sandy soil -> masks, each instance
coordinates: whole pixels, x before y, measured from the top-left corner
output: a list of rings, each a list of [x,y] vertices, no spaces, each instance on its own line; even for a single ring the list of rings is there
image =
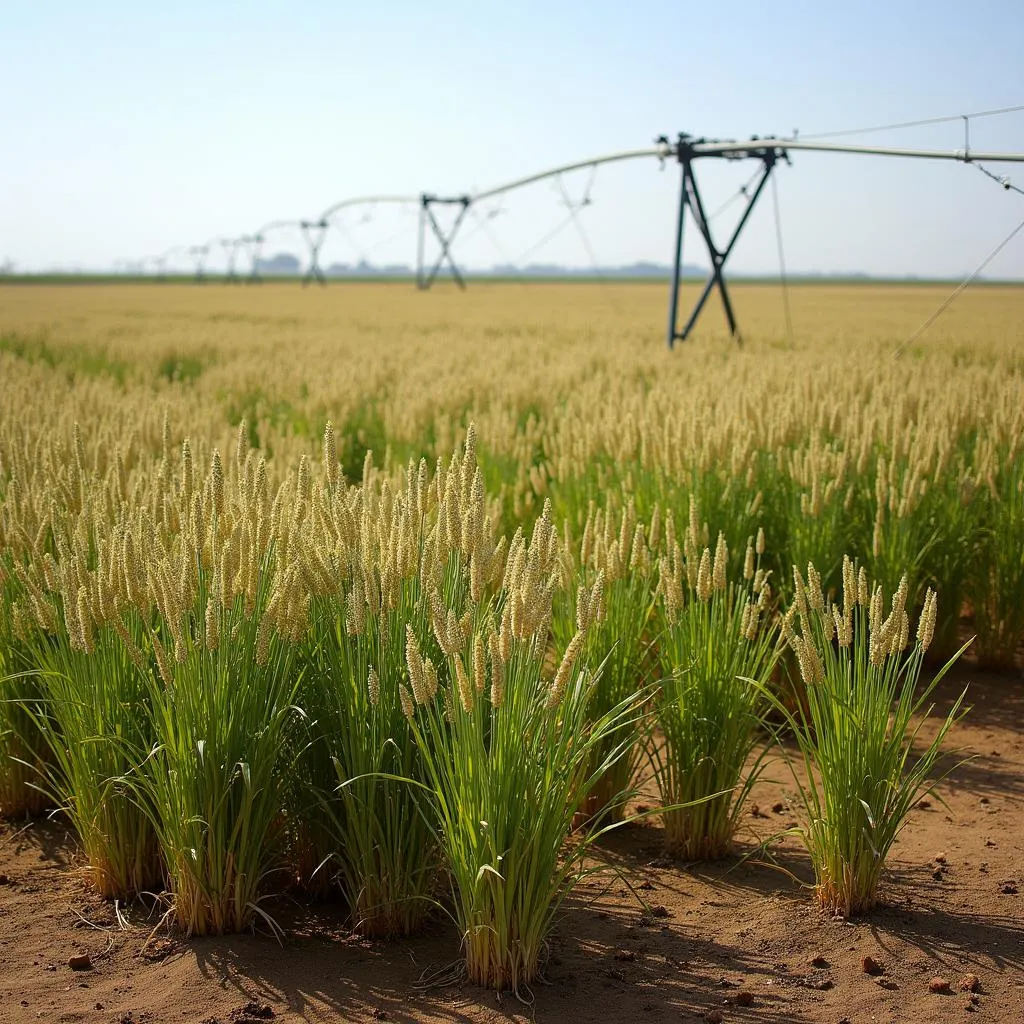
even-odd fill
[[[986,675],[967,665],[941,691],[945,705],[968,678],[974,708],[955,738],[964,753],[975,755],[937,790],[949,807],[934,799],[917,809],[891,857],[884,892],[885,906],[862,921],[831,920],[811,905],[808,860],[794,839],[781,844],[777,859],[793,876],[753,863],[682,867],[659,858],[660,830],[655,822],[625,828],[603,847],[607,860],[623,869],[646,909],[615,875],[584,885],[567,904],[552,941],[545,982],[534,987],[532,1005],[445,979],[443,970],[458,953],[453,927],[441,916],[420,939],[389,945],[347,935],[338,907],[304,908],[283,900],[270,908],[288,932],[283,946],[266,934],[187,942],[154,928],[143,907],[129,910],[127,929],[118,927],[114,910],[84,889],[74,841],[58,822],[0,825],[0,1021],[191,1022],[195,1024],[359,1020],[482,1022],[500,1020],[644,1022],[871,1022],[1024,1021],[1024,680]],[[797,819],[789,770],[778,762],[753,794],[760,813],[748,816],[749,833],[741,837],[740,853]],[[928,983],[937,975],[951,982],[951,994],[932,993]],[[969,973],[979,979],[974,1001],[958,984]],[[74,972],[68,959],[87,952],[92,969]],[[865,955],[875,959],[883,972],[874,976],[861,970]]]

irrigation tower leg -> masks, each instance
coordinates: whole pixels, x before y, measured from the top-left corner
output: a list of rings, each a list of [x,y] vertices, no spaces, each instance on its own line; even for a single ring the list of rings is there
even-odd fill
[[[673,348],[675,340],[686,340],[693,329],[712,291],[718,288],[731,335],[739,342],[740,337],[724,274],[724,268],[771,174],[777,158],[775,149],[760,150],[755,154],[763,163],[756,186],[747,198],[747,205],[724,249],[719,249],[714,241],[693,166],[694,155],[691,143],[681,137],[678,150],[682,171],[677,239],[670,305],[668,336],[669,347]],[[678,329],[678,293],[681,281],[682,265],[682,234],[685,211],[689,207],[696,225],[704,241],[711,264],[711,272],[682,331]]]
[[[250,270],[247,280],[250,284],[261,283],[261,277],[259,271],[259,266],[264,238],[259,235],[251,236],[246,239],[246,247],[250,261]]]
[[[686,177],[686,164],[682,168],[675,241],[673,272],[670,294],[669,315],[667,337],[667,343],[670,350],[674,348],[674,344],[677,338],[679,289],[681,283],[684,228],[687,200]]]
[[[227,255],[227,268],[225,280],[226,283],[237,283],[239,280],[236,267],[238,254],[240,245],[240,240],[236,239],[230,239],[222,242]]]
[[[448,263],[454,280],[461,289],[465,289],[466,285],[451,252],[451,245],[470,207],[472,201],[470,197],[442,198],[425,194],[421,196],[421,205],[417,260],[417,287],[422,291],[430,288],[444,263]],[[434,216],[432,208],[434,204],[447,205],[457,205],[461,207],[449,231],[445,233]],[[428,222],[441,248],[437,259],[429,273],[425,273],[425,230]]]
[[[300,225],[310,251],[310,264],[302,282],[304,288],[314,280],[322,285],[326,285],[326,278],[319,264],[319,255],[326,236],[329,225],[327,221],[309,222],[302,221]]]

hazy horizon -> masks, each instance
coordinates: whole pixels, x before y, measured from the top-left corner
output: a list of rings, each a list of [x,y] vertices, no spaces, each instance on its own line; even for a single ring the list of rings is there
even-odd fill
[[[109,270],[182,246],[170,270],[191,271],[187,247],[249,233],[278,218],[314,220],[337,199],[366,194],[469,193],[549,167],[650,144],[655,135],[684,131],[718,137],[822,132],[1007,106],[1024,102],[1018,52],[1024,33],[1024,8],[993,3],[962,7],[893,3],[838,9],[797,5],[732,4],[728,11],[657,2],[632,10],[608,4],[519,5],[502,11],[449,2],[429,9],[394,2],[365,9],[306,2],[283,9],[261,2],[238,8],[187,1],[168,11],[106,0],[86,9],[61,1],[43,8],[5,4],[0,83],[7,114],[0,126],[0,265],[12,260],[16,271]],[[1024,216],[1024,199],[962,164],[797,153],[776,174],[786,269],[796,275],[957,278],[971,272]],[[461,267],[541,263],[586,268],[670,262],[679,170],[649,158],[578,173],[543,183],[473,209],[453,249]],[[418,210],[412,203],[344,211],[320,254],[322,263],[414,264]],[[766,191],[728,267],[740,276],[779,273],[773,195]],[[1024,152],[1024,112],[971,122],[971,148]],[[851,138],[852,142],[962,149],[964,126],[952,123]],[[726,204],[755,167],[705,160],[698,168],[709,211]],[[1017,236],[985,271],[989,279],[1024,279],[1024,235]],[[306,260],[301,234],[292,228],[268,237],[264,255],[290,251]],[[691,223],[683,255],[688,265],[706,263]],[[729,206],[713,226],[723,241],[741,204]],[[990,169],[1024,186],[1024,165],[991,165]],[[222,273],[227,252],[214,244],[207,268]],[[570,217],[564,200],[579,201],[588,191],[593,203]]]

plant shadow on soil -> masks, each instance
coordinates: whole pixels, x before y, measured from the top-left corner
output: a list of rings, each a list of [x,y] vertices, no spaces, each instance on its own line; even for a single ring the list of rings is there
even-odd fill
[[[328,1011],[344,1019],[379,1019],[410,1023],[423,1020],[479,1021],[483,1009],[500,1018],[628,1021],[642,1012],[644,1021],[700,1020],[711,1007],[722,1006],[738,989],[737,974],[758,985],[757,1020],[775,1022],[797,1020],[784,998],[766,994],[760,983],[778,973],[770,958],[747,954],[714,940],[686,934],[675,922],[642,915],[640,906],[611,906],[598,910],[587,900],[578,896],[569,899],[559,920],[542,980],[527,993],[529,1004],[507,992],[501,995],[443,978],[454,949],[452,929],[444,920],[435,920],[422,935],[395,943],[372,942],[344,936],[340,916],[334,918],[325,906],[288,925],[289,939],[280,947],[263,937],[243,936],[189,942],[189,950],[207,984],[218,987],[235,1002],[270,1003],[312,1020]],[[424,986],[420,981],[436,972],[443,980]],[[335,939],[325,944],[325,933],[337,928]]]

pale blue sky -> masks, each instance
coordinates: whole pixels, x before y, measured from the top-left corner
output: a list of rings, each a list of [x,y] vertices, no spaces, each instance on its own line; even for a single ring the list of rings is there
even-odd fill
[[[649,143],[656,134],[683,131],[716,136],[826,131],[1024,103],[1024,4],[1019,2],[931,3],[690,3],[521,2],[500,7],[478,3],[178,2],[0,2],[0,255],[25,268],[94,267],[251,230],[276,217],[316,217],[331,201],[366,192],[459,191],[484,187],[552,165]],[[1024,217],[1024,200],[963,165],[797,154],[777,178],[789,269],[954,276],[968,271]],[[598,172],[583,223],[600,263],[669,259],[678,173],[651,160]],[[485,231],[477,229],[457,254],[472,266],[523,254],[565,215],[549,183],[510,197]],[[378,209],[368,221],[350,214],[325,250],[326,260],[413,261],[415,216]],[[773,272],[777,263],[770,194],[735,253],[735,270]],[[973,146],[1024,151],[1024,113],[974,123]],[[963,129],[951,125],[872,136],[878,142],[959,149]],[[572,224],[532,257],[586,266],[590,257]],[[750,172],[708,164],[703,170],[710,207],[725,199]],[[989,269],[991,275],[1024,277],[1023,234]],[[268,244],[268,252],[300,246],[287,232]],[[994,168],[1024,186],[1024,165]],[[587,175],[565,183],[579,193]]]

